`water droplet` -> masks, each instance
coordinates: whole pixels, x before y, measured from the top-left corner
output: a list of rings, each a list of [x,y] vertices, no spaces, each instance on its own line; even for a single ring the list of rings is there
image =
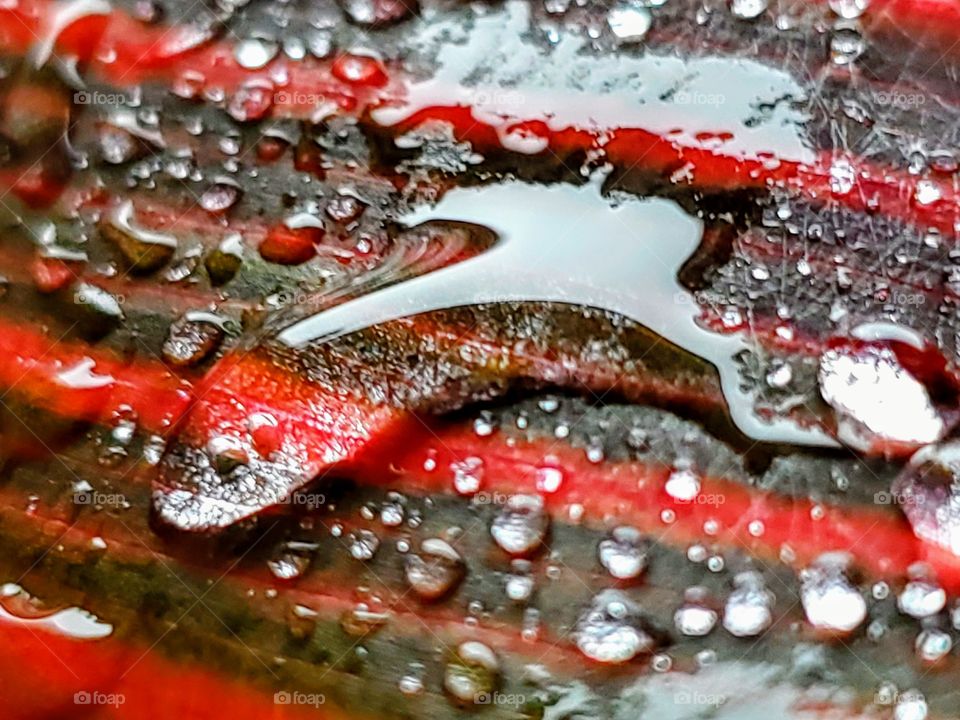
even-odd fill
[[[900,694],[896,703],[893,716],[894,720],[926,720],[928,713],[928,706],[922,694],[916,690],[909,690]]]
[[[372,610],[367,603],[361,603],[346,611],[341,618],[341,627],[349,636],[362,637],[377,631],[385,625],[390,619],[390,613]]]
[[[535,476],[535,485],[538,491],[542,493],[551,494],[557,492],[563,484],[564,476],[563,471],[557,467],[547,466],[543,466],[536,469]]]
[[[368,561],[373,558],[380,546],[380,540],[378,536],[371,531],[365,529],[361,529],[350,533],[348,540],[348,544],[350,553],[355,559],[363,561]]]
[[[171,324],[162,348],[162,354],[165,361],[176,367],[187,367],[197,365],[216,351],[223,339],[224,333],[220,319],[212,315],[193,313],[186,313]]]
[[[684,604],[674,613],[674,623],[678,631],[685,636],[694,637],[702,637],[708,635],[715,627],[719,618],[719,614],[708,603],[709,596],[707,590],[701,587],[692,587],[685,590]]]
[[[610,537],[601,541],[598,547],[598,557],[601,564],[614,579],[625,580],[634,579],[640,576],[647,567],[649,545],[637,529],[626,526],[620,526],[613,530]]]
[[[478,457],[472,456],[450,464],[450,468],[453,472],[453,480],[454,488],[458,494],[468,496],[476,494],[482,486],[483,472],[483,461]]]
[[[926,388],[901,365],[895,353],[890,348],[874,344],[852,344],[827,350],[820,359],[819,382],[821,395],[837,414],[837,434],[842,441],[863,452],[895,449],[898,445],[911,449],[936,441],[945,432],[945,423],[932,402]]]
[[[528,561],[517,559],[511,563],[512,572],[506,576],[505,591],[506,595],[511,601],[519,603],[524,603],[528,601],[532,595],[535,585],[534,577],[530,573],[531,567]]]
[[[833,553],[821,556],[808,568],[801,573],[801,601],[808,621],[818,630],[843,634],[851,632],[862,624],[867,614],[866,602],[860,592],[849,580],[846,573],[850,560],[846,555]]]
[[[257,78],[246,82],[235,92],[227,107],[227,111],[233,119],[239,122],[255,122],[264,118],[271,109],[274,101],[274,85],[269,80]]]
[[[646,35],[652,25],[652,16],[648,8],[643,4],[634,0],[622,0],[612,7],[607,17],[609,27],[616,38],[622,43],[635,43],[641,41]]]
[[[946,604],[946,593],[941,587],[927,580],[914,580],[907,584],[897,599],[897,606],[902,613],[918,619],[930,617],[940,612]]]
[[[444,675],[444,689],[456,700],[466,703],[476,702],[478,698],[491,692],[496,686],[500,672],[500,664],[494,652],[485,644],[475,641],[468,641],[459,645],[453,658],[447,664]]]
[[[835,65],[842,66],[849,65],[862,55],[866,46],[864,39],[859,30],[854,27],[838,27],[833,30],[830,40],[830,50],[831,60]]]
[[[514,495],[509,498],[492,522],[490,532],[497,545],[506,552],[512,555],[528,555],[538,550],[542,545],[549,526],[549,517],[545,511],[543,501],[538,495]]]
[[[952,648],[952,639],[949,633],[939,629],[933,628],[922,630],[916,639],[915,646],[916,651],[921,660],[928,663],[936,663],[945,658],[950,652]]]
[[[277,42],[270,39],[258,37],[251,37],[240,40],[234,47],[234,56],[236,61],[241,67],[251,70],[263,68],[276,57],[279,47]]]
[[[869,4],[869,0],[829,0],[829,6],[835,14],[844,19],[854,19],[860,17],[867,8]]]
[[[291,580],[301,577],[307,569],[318,546],[314,543],[290,541],[279,546],[275,554],[267,563],[270,572],[277,578],[283,580]]]
[[[673,499],[684,503],[694,501],[700,492],[701,485],[699,476],[689,468],[680,468],[672,471],[667,480],[664,489]]]
[[[204,191],[199,200],[200,206],[206,211],[212,214],[220,214],[224,213],[236,204],[240,198],[241,192],[239,185],[232,179],[225,177],[220,177]]]
[[[466,573],[465,563],[457,551],[445,541],[438,538],[431,538],[423,541],[420,552],[408,554],[404,560],[405,577],[414,592],[424,600],[437,600],[453,591],[463,579]]]
[[[893,485],[892,494],[878,493],[877,497],[889,503],[895,498],[910,522],[915,535],[920,538],[960,557],[960,443],[951,441],[938,445],[930,445],[918,451],[900,473]]]
[[[575,638],[578,649],[589,659],[606,664],[620,664],[630,661],[639,654],[652,652],[659,645],[657,640],[637,606],[621,591],[609,589],[601,592],[594,597],[590,605],[581,616],[575,628]]]
[[[745,20],[752,20],[757,18],[767,10],[768,4],[768,0],[731,0],[730,5],[731,12],[735,17]]]
[[[726,601],[723,614],[723,627],[735,637],[749,637],[758,635],[770,627],[772,620],[773,595],[767,589],[760,574],[752,572],[745,572],[737,575],[734,580],[735,588]]]

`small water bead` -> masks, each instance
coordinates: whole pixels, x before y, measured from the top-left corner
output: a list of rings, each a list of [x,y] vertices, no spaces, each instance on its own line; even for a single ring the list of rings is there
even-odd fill
[[[764,13],[768,7],[768,0],[731,0],[730,5],[730,10],[733,15],[739,19],[746,20],[754,20]]]
[[[752,520],[748,525],[748,532],[751,536],[756,537],[761,537],[765,531],[765,527],[763,522],[759,520]]]
[[[933,628],[923,630],[917,637],[915,643],[915,648],[917,653],[921,660],[928,663],[935,663],[945,658],[950,652],[952,648],[952,639],[948,632],[938,629]]]
[[[680,468],[672,471],[668,477],[666,482],[664,488],[668,495],[679,502],[691,502],[699,495],[701,488],[701,482],[699,476],[689,468]]]
[[[662,673],[670,671],[673,665],[673,660],[668,654],[658,653],[651,658],[651,667],[654,672]]]
[[[708,635],[716,626],[719,619],[719,615],[716,610],[709,606],[709,595],[707,589],[700,587],[691,587],[684,592],[684,604],[674,613],[674,623],[678,631],[685,636],[694,637],[702,637]]]
[[[715,650],[709,649],[705,649],[698,652],[695,657],[697,664],[699,668],[706,668],[716,664],[717,660],[717,654]]]
[[[535,580],[531,573],[531,564],[527,561],[520,559],[515,559],[511,564],[511,573],[507,575],[505,583],[505,591],[507,598],[514,602],[520,603],[524,603],[528,601],[532,595],[535,585]]]
[[[476,641],[468,641],[459,645],[453,658],[447,664],[444,675],[444,688],[452,697],[461,702],[468,703],[474,702],[481,696],[490,693],[497,685],[500,672],[500,664],[495,654],[488,646]]]
[[[437,600],[453,591],[465,577],[466,566],[462,558],[450,544],[440,538],[431,538],[423,541],[419,552],[408,554],[404,559],[405,578],[413,591],[420,597],[426,600]]]
[[[607,21],[611,31],[620,43],[625,44],[640,42],[647,35],[652,23],[652,16],[650,10],[642,3],[635,0],[619,0],[610,10],[607,16]]]
[[[830,39],[830,55],[832,63],[839,66],[849,66],[862,55],[866,47],[865,41],[860,31],[855,27],[838,27],[833,30]]]
[[[914,194],[914,201],[921,206],[930,206],[942,200],[943,196],[939,185],[931,180],[922,179],[917,182]]]
[[[829,7],[839,17],[845,19],[855,19],[862,15],[869,5],[869,0],[828,0]]]
[[[493,521],[490,530],[491,535],[498,546],[511,555],[528,555],[539,549],[543,542],[549,527],[549,517],[545,510],[542,498],[534,495],[515,495],[510,497],[506,504],[502,507]]]
[[[696,563],[702,563],[708,558],[708,551],[706,547],[699,544],[691,545],[687,550],[687,557],[689,561]]]
[[[459,461],[451,463],[450,467],[453,473],[454,488],[458,494],[466,496],[472,495],[478,492],[482,485],[483,473],[483,461],[478,457],[471,456]]]
[[[866,601],[858,590],[847,577],[846,571],[851,559],[842,553],[829,553],[819,557],[812,565],[801,573],[801,600],[808,622],[818,630],[843,634],[851,632],[863,623],[867,615]]]
[[[370,634],[382,628],[390,619],[390,613],[372,610],[367,603],[360,603],[344,613],[341,619],[341,627],[349,636],[362,637]]]
[[[585,450],[587,461],[593,464],[598,464],[603,462],[605,458],[605,453],[602,443],[598,441],[592,441]]]
[[[708,570],[715,573],[721,572],[725,567],[725,562],[722,556],[718,555],[715,555],[708,558],[707,563]]]
[[[766,376],[766,382],[771,388],[781,389],[785,388],[789,385],[793,378],[793,371],[791,365],[784,363],[771,370]]]
[[[405,512],[402,503],[390,501],[383,504],[380,511],[380,520],[383,525],[387,527],[397,527],[403,524]]]
[[[205,313],[188,313],[172,322],[162,348],[162,356],[167,363],[176,367],[192,367],[202,362],[218,349],[224,338],[223,326],[218,316]]]
[[[871,593],[872,597],[877,600],[885,600],[889,595],[890,589],[888,584],[883,581],[878,581],[871,586]]]
[[[277,578],[283,580],[291,580],[301,577],[307,569],[318,546],[316,543],[291,541],[281,544],[272,558],[267,562],[270,572]]]
[[[526,608],[524,611],[521,629],[521,636],[524,641],[533,642],[539,639],[541,623],[541,613],[535,608]]]
[[[873,620],[867,625],[866,634],[869,639],[874,642],[879,642],[887,632],[887,627],[881,620]]]
[[[200,206],[206,211],[215,215],[223,214],[235,205],[240,199],[242,192],[237,182],[228,177],[218,177],[202,194],[199,201]]]
[[[596,596],[577,622],[575,633],[577,647],[587,658],[604,664],[620,664],[630,661],[639,654],[651,652],[657,647],[658,641],[651,632],[638,607],[621,591],[610,589],[603,591]]]
[[[381,87],[387,83],[388,77],[385,69],[378,59],[370,56],[353,54],[345,54],[338,57],[334,60],[331,70],[334,77],[348,84],[372,87]]]
[[[278,43],[270,39],[257,37],[251,37],[240,40],[234,47],[234,57],[236,61],[242,68],[250,70],[259,69],[265,66],[276,57],[279,47]]]
[[[424,665],[418,663],[414,663],[409,666],[407,673],[398,681],[398,688],[402,694],[409,697],[421,695],[424,691],[425,687],[422,676],[425,671]]]
[[[914,580],[907,584],[897,599],[898,609],[903,613],[917,619],[921,619],[933,616],[943,610],[946,603],[946,594],[943,588],[931,582],[924,580]]]
[[[495,429],[495,422],[491,413],[485,410],[479,417],[475,419],[473,425],[474,433],[479,437],[486,437],[492,435]]]
[[[895,706],[893,716],[894,720],[925,720],[928,716],[928,706],[922,694],[916,690],[909,690],[900,694]]]
[[[649,543],[637,529],[627,526],[619,526],[612,531],[610,537],[600,541],[598,548],[598,558],[600,563],[613,578],[620,580],[631,580],[640,576],[647,567],[648,561]]]
[[[348,545],[351,556],[358,560],[364,561],[368,561],[373,558],[380,546],[380,540],[378,536],[370,530],[361,529],[351,533],[348,539]]]
[[[537,404],[540,410],[547,414],[551,414],[557,411],[560,404],[558,399],[554,397],[547,397],[539,400]]]
[[[731,634],[737,637],[750,637],[758,635],[770,627],[772,620],[772,609],[775,599],[766,587],[761,576],[754,572],[745,572],[737,575],[734,580],[735,588],[726,601],[723,614],[723,626]]]
[[[274,103],[275,87],[269,80],[256,78],[244,83],[233,95],[227,107],[228,114],[238,122],[255,122],[264,118],[271,109]]]
[[[535,474],[535,487],[539,492],[550,494],[557,492],[562,485],[564,480],[564,474],[562,470],[556,467],[550,466],[544,466],[536,469]]]

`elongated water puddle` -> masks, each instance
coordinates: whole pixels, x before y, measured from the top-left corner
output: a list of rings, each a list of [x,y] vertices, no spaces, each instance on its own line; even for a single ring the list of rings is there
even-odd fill
[[[455,220],[486,225],[498,233],[502,241],[482,255],[344,303],[293,324],[278,335],[279,341],[294,348],[335,339],[369,326],[432,311],[477,304],[511,301],[558,302],[609,310],[635,320],[677,346],[716,365],[732,417],[741,431],[755,440],[821,446],[836,445],[821,430],[800,427],[788,419],[766,420],[755,415],[752,396],[743,391],[735,356],[750,345],[746,331],[721,336],[696,324],[697,306],[693,298],[678,282],[678,271],[696,250],[702,238],[702,225],[673,202],[661,199],[631,200],[615,206],[601,195],[597,179],[581,187],[532,185],[515,181],[477,189],[454,189],[434,208],[417,210],[401,220],[411,225],[435,219]]]

